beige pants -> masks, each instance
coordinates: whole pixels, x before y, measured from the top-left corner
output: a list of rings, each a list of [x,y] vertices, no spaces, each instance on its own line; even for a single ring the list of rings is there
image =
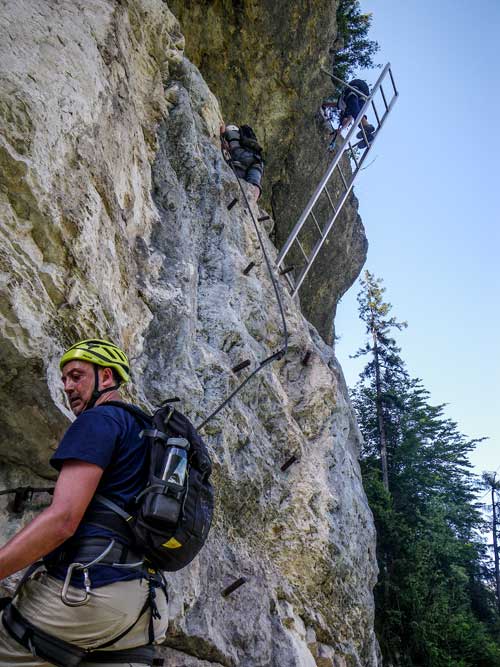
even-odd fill
[[[87,604],[77,607],[69,607],[62,602],[60,596],[62,582],[41,571],[25,583],[15,600],[15,605],[25,618],[42,630],[63,640],[85,648],[95,648],[119,635],[136,621],[148,595],[148,583],[144,580],[120,582],[94,589]],[[32,656],[25,648],[10,636],[0,620],[0,667],[52,667],[52,663]],[[149,643],[148,633],[150,614],[148,609],[130,632],[113,645],[108,646],[105,650],[116,650],[143,646]],[[156,588],[156,603],[162,619],[154,620],[155,643],[160,643],[164,640],[168,624],[168,613],[167,602],[161,589]],[[81,667],[117,667],[117,664],[81,662]],[[70,586],[68,593],[70,598],[81,598],[83,592]],[[122,667],[141,667],[142,663],[123,663]]]

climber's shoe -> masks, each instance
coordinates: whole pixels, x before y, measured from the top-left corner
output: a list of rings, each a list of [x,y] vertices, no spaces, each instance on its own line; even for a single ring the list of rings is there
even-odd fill
[[[374,126],[370,124],[363,126],[364,132],[363,134],[363,130],[360,130],[355,136],[359,139],[364,139],[364,134],[369,135],[373,135],[373,134],[375,130]],[[371,141],[370,137],[369,140]]]
[[[373,142],[374,138],[374,133],[367,133],[366,140],[367,138],[368,144],[364,138],[359,141],[356,145],[358,147],[362,149],[366,148],[368,146]]]

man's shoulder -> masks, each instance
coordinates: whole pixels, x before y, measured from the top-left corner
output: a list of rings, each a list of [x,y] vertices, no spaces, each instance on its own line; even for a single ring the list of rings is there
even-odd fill
[[[93,417],[97,416],[118,417],[123,417],[128,415],[132,417],[138,418],[140,417],[147,418],[147,415],[138,407],[133,404],[124,402],[125,401],[119,401],[112,401],[103,403],[95,406],[84,411],[80,416],[89,415]]]
[[[142,425],[139,419],[139,414],[136,415],[125,407],[113,405],[102,404],[84,411],[79,415],[73,424],[77,424],[81,427],[88,427],[99,428],[101,424],[103,428],[117,430],[128,430],[136,424]]]
[[[90,420],[95,421],[112,419],[121,423],[122,423],[127,414],[124,409],[113,405],[102,404],[86,410],[77,417],[77,421],[85,421]]]

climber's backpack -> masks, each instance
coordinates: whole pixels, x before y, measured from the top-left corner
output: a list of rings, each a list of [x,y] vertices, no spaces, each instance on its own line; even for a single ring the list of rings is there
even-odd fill
[[[156,569],[166,571],[176,571],[190,563],[202,548],[207,538],[213,516],[214,502],[213,488],[209,480],[212,466],[206,445],[190,421],[168,403],[156,411],[152,417],[133,405],[117,401],[108,401],[103,405],[120,407],[135,416],[141,424],[150,423],[152,428],[141,431],[149,461],[148,485],[136,498],[133,506],[126,511],[107,498],[96,494],[86,517],[88,523],[113,530],[130,542],[132,538],[131,548],[144,555],[146,564]],[[167,440],[183,438],[189,442],[187,473],[184,487],[177,497],[180,502],[180,514],[176,523],[163,519],[160,508],[171,499],[168,484],[162,478],[168,455]]]
[[[260,155],[261,155],[263,149],[259,144],[256,136],[252,128],[248,125],[242,125],[239,127],[240,135],[240,145]]]

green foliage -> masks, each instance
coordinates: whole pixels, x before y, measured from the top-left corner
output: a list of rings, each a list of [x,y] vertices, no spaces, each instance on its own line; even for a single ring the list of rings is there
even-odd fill
[[[362,13],[359,0],[339,0],[336,13],[337,29],[337,37],[333,46],[330,50],[334,57],[333,74],[346,81],[357,68],[366,69],[378,67],[373,61],[373,57],[379,49],[378,43],[367,38],[373,15]]]
[[[377,554],[380,571],[379,581],[375,590],[377,634],[386,660],[402,667],[500,667],[500,622],[492,589],[488,582],[488,566],[486,548],[481,536],[487,529],[476,500],[479,481],[471,472],[468,455],[479,441],[469,439],[459,432],[457,424],[444,416],[444,405],[432,406],[421,380],[410,377],[392,334],[406,325],[389,316],[391,306],[383,300],[384,291],[379,280],[367,272],[358,298],[361,319],[367,324],[368,342],[357,354],[367,354],[370,358],[351,396],[364,438],[361,463],[365,489],[374,515],[377,532]],[[382,396],[381,407],[386,436],[389,491],[384,488],[381,478],[377,405],[377,385]],[[374,358],[374,332],[376,332],[378,359]]]

